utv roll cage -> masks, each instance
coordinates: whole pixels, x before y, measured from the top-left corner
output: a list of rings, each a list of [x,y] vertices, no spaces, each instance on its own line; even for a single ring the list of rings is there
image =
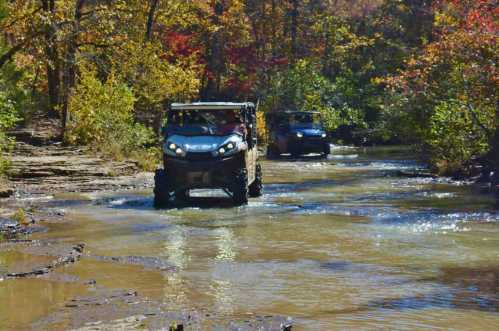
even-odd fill
[[[246,138],[249,148],[253,148],[257,144],[256,111],[255,103],[249,102],[239,103],[229,102],[195,102],[193,103],[173,103],[169,106],[169,110],[167,113],[167,123],[171,120],[175,111],[189,110],[208,111],[216,111],[239,110],[241,122],[246,126],[247,132],[247,136]]]

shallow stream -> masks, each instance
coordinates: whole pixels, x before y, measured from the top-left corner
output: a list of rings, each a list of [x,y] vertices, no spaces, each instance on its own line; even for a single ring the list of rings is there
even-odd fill
[[[86,244],[83,258],[78,262],[58,269],[49,277],[4,280],[0,282],[0,329],[63,328],[77,325],[75,313],[60,313],[71,299],[78,296],[92,296],[96,286],[81,282],[90,280],[101,288],[134,290],[142,296],[161,303],[164,311],[197,312],[201,329],[224,329],[229,321],[247,320],[259,316],[282,316],[294,320],[293,330],[393,329],[400,330],[499,330],[499,215],[492,210],[492,200],[459,183],[428,178],[403,176],[399,171],[412,172],[422,167],[406,151],[392,148],[337,150],[329,160],[313,159],[263,161],[265,193],[262,198],[252,199],[248,206],[236,208],[219,192],[196,192],[189,205],[174,209],[158,211],[152,209],[151,191],[99,193],[82,196],[56,196],[46,203],[52,208],[64,208],[68,222],[48,224],[49,231],[32,235],[34,239]],[[0,269],[14,269],[23,259],[43,262],[45,257],[28,252],[0,251]]]

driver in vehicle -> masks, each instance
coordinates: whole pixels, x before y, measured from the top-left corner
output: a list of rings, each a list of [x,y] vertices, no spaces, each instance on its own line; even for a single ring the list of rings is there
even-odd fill
[[[247,131],[246,127],[242,122],[239,116],[238,117],[234,111],[228,111],[225,115],[225,123],[221,126],[219,130],[222,135],[224,135],[228,134],[232,132],[238,133],[246,137]]]

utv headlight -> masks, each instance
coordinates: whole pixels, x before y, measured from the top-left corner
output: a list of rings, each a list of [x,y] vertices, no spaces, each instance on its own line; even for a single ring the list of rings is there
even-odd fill
[[[327,136],[327,134],[326,133],[322,133],[321,137],[324,138],[328,137]]]
[[[220,147],[217,151],[219,156],[229,156],[234,154],[238,152],[239,150],[235,142],[229,142]]]
[[[303,137],[303,133],[299,132],[297,132],[296,135],[296,137],[301,138]]]
[[[164,145],[164,149],[163,147],[165,154],[167,154],[173,156],[184,157],[186,153],[185,152],[181,147],[176,145],[176,144],[169,142],[168,142]]]

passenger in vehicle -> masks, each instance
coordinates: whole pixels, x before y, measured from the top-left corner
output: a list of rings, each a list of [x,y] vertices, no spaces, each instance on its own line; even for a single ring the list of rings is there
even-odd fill
[[[235,133],[239,133],[244,136],[246,136],[247,132],[247,130],[246,126],[242,122],[239,116],[233,111],[230,111],[225,114],[225,124],[222,125],[219,130],[220,134],[225,135],[235,132]]]

